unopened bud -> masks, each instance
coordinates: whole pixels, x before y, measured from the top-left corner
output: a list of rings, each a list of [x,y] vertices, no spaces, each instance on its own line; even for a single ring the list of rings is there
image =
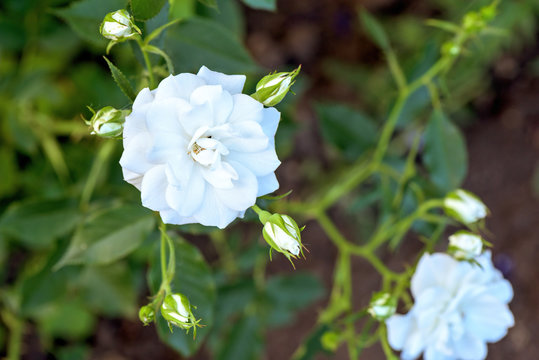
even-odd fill
[[[466,225],[472,224],[486,217],[488,213],[488,209],[484,203],[475,195],[467,191],[459,189],[448,194],[444,200],[444,209],[446,214]]]
[[[122,9],[107,14],[104,19],[101,25],[100,30],[101,34],[106,38],[116,42],[124,41],[132,37],[137,34],[141,34],[140,30],[134,23],[133,17],[129,13],[126,9]]]
[[[448,252],[454,257],[459,260],[471,260],[480,255],[483,249],[483,240],[480,236],[470,232],[466,231],[459,231],[449,237],[449,243]]]
[[[291,86],[294,84],[294,80],[301,70],[301,66],[290,72],[283,72],[270,74],[262,78],[257,84],[255,93],[251,95],[254,99],[269,107],[274,106],[281,102],[286,95],[290,90]]]
[[[140,307],[139,314],[139,318],[142,323],[146,326],[153,322],[155,318],[155,312],[152,306],[148,305],[147,305]]]
[[[94,113],[90,121],[86,121],[87,124],[91,126],[92,130],[91,134],[107,138],[116,138],[121,136],[123,131],[123,125],[125,121],[125,117],[129,114],[130,110],[117,110],[111,106],[107,106],[95,112],[92,108],[88,108]]]
[[[168,322],[170,330],[172,331],[172,325],[179,327],[185,330],[193,329],[196,335],[196,328],[198,325],[199,320],[196,320],[192,312],[190,303],[187,297],[182,294],[177,293],[175,294],[170,294],[166,296],[161,307],[161,313],[164,319]]]
[[[390,294],[385,292],[376,292],[372,297],[369,305],[368,312],[373,318],[379,321],[383,321],[395,314],[397,306],[397,299]]]

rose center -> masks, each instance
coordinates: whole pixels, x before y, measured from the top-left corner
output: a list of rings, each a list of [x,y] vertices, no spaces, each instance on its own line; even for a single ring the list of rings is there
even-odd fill
[[[205,126],[198,129],[193,136],[188,146],[188,153],[192,158],[196,162],[203,166],[210,167],[220,160],[222,155],[227,155],[229,152],[226,146],[225,146],[218,140],[212,137],[212,136],[209,132],[209,128]]]

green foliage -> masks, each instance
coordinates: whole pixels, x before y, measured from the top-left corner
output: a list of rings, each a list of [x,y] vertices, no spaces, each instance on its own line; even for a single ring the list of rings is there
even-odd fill
[[[423,156],[423,160],[433,183],[438,187],[442,194],[446,193],[457,188],[463,181],[467,172],[468,160],[465,141],[463,136],[460,131],[445,115],[441,110],[435,110],[432,115],[425,131],[425,146]]]
[[[168,0],[129,0],[130,8],[131,6],[133,16],[138,20],[147,20],[152,18],[158,14],[167,1]]]
[[[12,238],[30,248],[35,249],[41,249],[49,247],[60,237],[69,233],[76,225],[80,217],[75,202],[68,199],[62,199],[60,200],[28,200],[18,203],[14,203],[3,215],[0,220],[0,233],[4,235]]]
[[[327,104],[317,104],[316,109],[320,120],[321,130],[325,140],[330,143],[343,152],[344,156],[350,160],[356,159],[362,153],[375,145],[378,133],[375,123],[368,117],[360,111],[344,105],[325,103]]]
[[[172,28],[166,33],[165,44],[176,70],[181,72],[188,71],[192,72],[198,70],[202,63],[213,70],[231,74],[238,73],[252,73],[258,71],[257,67],[244,47],[233,33],[228,29],[212,21],[206,19],[193,17]]]
[[[363,25],[369,36],[381,49],[386,50],[390,49],[390,43],[386,33],[382,25],[370,14],[364,9],[360,9],[359,15]]]
[[[150,212],[142,207],[131,205],[122,205],[94,212],[76,231],[66,252],[56,266],[57,269],[67,265],[77,264],[100,265],[111,263],[129,254],[141,244],[154,226],[154,219]]]
[[[133,89],[131,85],[126,77],[111,61],[104,57],[104,58],[108,65],[115,82],[126,96],[133,102],[136,98],[136,94]]]

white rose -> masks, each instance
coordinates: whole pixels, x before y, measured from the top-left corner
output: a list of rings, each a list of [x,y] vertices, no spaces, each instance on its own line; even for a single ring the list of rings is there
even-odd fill
[[[155,90],[144,89],[136,96],[132,112],[126,119],[124,126],[124,151],[120,161],[125,180],[141,190],[142,205],[159,212],[165,223],[176,224],[198,223],[209,226],[225,227],[237,217],[243,217],[245,210],[254,205],[257,197],[273,192],[279,187],[274,172],[280,163],[275,152],[274,137],[281,114],[275,108],[267,108],[249,96],[241,94],[246,77],[242,75],[227,75],[212,71],[203,66],[197,74],[184,73],[164,79]]]
[[[492,264],[490,251],[486,252],[476,259],[481,266],[458,261],[446,254],[440,253],[423,255],[412,278],[411,289],[415,304],[407,315],[394,315],[387,320],[388,338],[391,347],[397,350],[402,350],[401,358],[407,360],[417,359],[423,353],[424,360],[455,360],[459,359],[476,360],[485,359],[487,354],[487,342],[497,342],[506,335],[508,328],[514,325],[514,318],[507,304],[512,299],[513,293],[511,285]]]
[[[449,251],[456,259],[463,260],[468,260],[472,259],[481,254],[483,247],[483,241],[481,237],[475,234],[465,231],[460,231],[450,236],[449,237]]]

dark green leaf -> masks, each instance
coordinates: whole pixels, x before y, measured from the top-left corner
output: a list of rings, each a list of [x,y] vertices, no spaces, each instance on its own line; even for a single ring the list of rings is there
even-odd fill
[[[116,83],[124,94],[133,102],[136,98],[136,94],[133,89],[130,83],[124,74],[110,61],[105,57],[104,57],[110,69],[112,75]]]
[[[95,317],[79,302],[72,299],[67,299],[63,301],[51,303],[39,316],[37,320],[40,331],[52,337],[61,337],[67,339],[81,339],[91,334],[95,326]]]
[[[133,15],[135,19],[144,21],[152,18],[157,15],[165,4],[167,0],[129,0]]]
[[[55,268],[70,264],[86,264],[90,265],[107,264],[127,255],[138,247],[148,235],[154,224],[154,217],[149,211],[139,206],[122,205],[118,207],[110,208],[94,213],[76,232],[66,252]]]
[[[217,0],[197,0],[201,3],[209,7],[216,8],[218,7],[217,2]]]
[[[243,45],[230,30],[210,20],[199,18],[191,18],[168,30],[165,37],[165,46],[174,64],[176,71],[197,71],[201,65],[205,65],[212,70],[232,74],[243,74],[256,72],[258,68]]]
[[[336,104],[318,104],[316,108],[320,121],[322,134],[326,141],[332,144],[343,152],[348,159],[352,160],[357,158],[362,152],[371,147],[376,143],[377,135],[377,128],[373,121],[365,115],[359,111],[344,105]]]
[[[385,31],[379,22],[369,13],[365,9],[361,9],[359,14],[362,24],[367,32],[369,36],[381,49],[386,50],[390,48],[390,44],[387,36]]]
[[[242,0],[245,4],[255,9],[258,9],[272,11],[276,11],[277,7],[276,6],[276,0]]]
[[[162,316],[158,316],[157,330],[161,340],[186,357],[192,355],[201,345],[212,326],[214,315],[214,308],[216,297],[216,290],[214,280],[210,268],[197,248],[182,239],[172,236],[175,246],[176,265],[174,278],[171,284],[172,291],[184,294],[196,308],[193,312],[196,318],[201,320],[204,327],[198,329],[195,341],[191,332],[188,336],[184,330],[176,328],[172,334]],[[159,250],[152,263],[149,276],[150,287],[153,294],[157,292],[161,279]]]
[[[302,309],[308,306],[313,302],[321,298],[324,293],[324,289],[317,277],[307,273],[302,273],[298,272],[287,276],[275,276],[269,279],[266,286],[267,298],[267,304],[271,306],[266,320],[270,326],[276,326],[285,324],[291,320],[295,311]]]
[[[323,324],[310,333],[307,338],[293,355],[292,360],[310,360],[316,358],[314,357],[320,353],[330,354],[331,353],[324,349],[321,343],[321,337],[331,328],[327,325]]]
[[[0,233],[16,239],[22,242],[26,246],[37,249],[49,247],[54,240],[69,233],[76,225],[80,217],[75,202],[68,200],[29,200],[22,202],[13,204],[3,215],[0,221]]]
[[[460,186],[464,179],[467,172],[468,160],[466,146],[464,138],[460,131],[445,115],[442,111],[434,111],[425,132],[425,146],[423,156],[424,163],[430,175],[431,181],[444,193],[448,192]]]
[[[107,13],[121,9],[126,7],[127,0],[84,0],[76,2],[65,8],[57,9],[53,10],[53,13],[65,20],[74,31],[85,40],[97,45],[105,45],[105,39],[100,35],[99,28],[101,23]]]
[[[261,353],[263,346],[261,332],[262,332],[261,325],[257,317],[253,316],[245,316],[238,320],[234,325],[230,332],[225,338],[223,342],[223,346],[220,350],[217,356],[217,360],[256,360],[261,358]]]
[[[82,295],[85,305],[96,312],[110,316],[116,316],[133,317],[136,313],[137,299],[137,295],[132,277],[132,273],[125,263],[118,263],[108,266],[89,266],[84,269],[80,276],[78,283],[82,289]]]

